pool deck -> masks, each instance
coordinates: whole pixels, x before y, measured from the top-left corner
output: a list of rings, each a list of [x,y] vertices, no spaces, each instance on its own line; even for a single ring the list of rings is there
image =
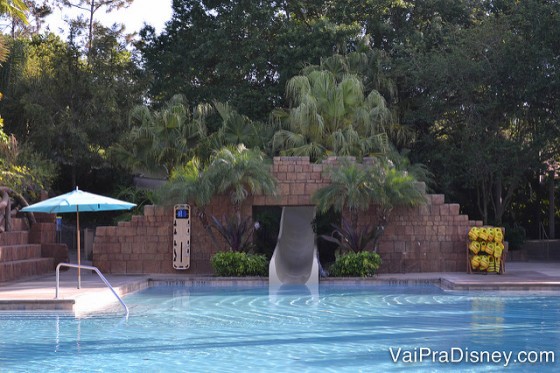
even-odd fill
[[[77,316],[83,315],[110,307],[120,307],[117,299],[94,271],[81,269],[81,288],[77,290],[77,269],[70,269],[60,273],[60,282],[59,297],[55,300],[56,277],[54,273],[48,275],[12,282],[0,283],[0,311],[58,311],[71,313]],[[392,284],[435,284],[447,291],[508,291],[523,292],[529,295],[538,292],[552,292],[560,294],[560,263],[548,262],[509,262],[505,274],[471,274],[455,272],[435,273],[382,274],[373,278],[363,279],[349,278],[341,279],[329,278],[320,280],[325,283],[369,283]],[[267,278],[222,278],[181,274],[173,274],[167,275],[155,274],[130,276],[107,275],[106,278],[120,296],[146,288],[155,284],[216,285],[238,283],[267,285]]]

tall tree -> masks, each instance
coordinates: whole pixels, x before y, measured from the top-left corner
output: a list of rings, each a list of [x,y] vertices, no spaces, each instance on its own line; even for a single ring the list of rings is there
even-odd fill
[[[410,112],[423,130],[422,140],[417,148],[424,162],[433,169],[447,194],[477,201],[478,212],[485,222],[501,223],[517,188],[541,169],[545,161],[550,161],[557,152],[557,140],[559,135],[557,110],[559,101],[557,96],[558,82],[553,77],[557,68],[558,44],[552,41],[557,36],[560,25],[560,3],[532,1],[522,2],[504,1],[475,27],[457,30],[452,34],[454,42],[415,55],[415,81],[418,92],[416,110]]]
[[[61,6],[74,8],[85,12],[87,16],[87,51],[88,57],[93,47],[95,15],[100,9],[104,9],[106,13],[119,9],[128,7],[134,0],[53,0]]]
[[[305,13],[305,3],[288,8],[284,2],[266,1],[185,0],[173,2],[173,16],[161,35],[156,35],[152,27],[145,28],[141,33],[142,39],[137,45],[143,56],[143,64],[154,80],[150,93],[157,101],[164,101],[176,93],[183,93],[193,105],[214,100],[228,102],[242,114],[256,120],[265,120],[272,108],[282,104],[284,86],[287,80],[308,63],[317,64],[321,56],[332,53],[345,45],[348,35],[355,35],[360,31],[356,28],[335,25],[326,18],[318,16],[304,22],[291,14],[300,6]]]
[[[6,128],[24,142],[30,142],[37,151],[60,165],[65,175],[71,175],[67,181],[75,185],[78,180],[78,172],[85,174],[93,172],[105,163],[105,150],[116,140],[126,127],[127,109],[138,103],[142,89],[138,83],[137,71],[117,31],[106,29],[99,31],[98,37],[94,40],[90,65],[85,63],[77,47],[71,43],[65,43],[53,34],[33,37],[30,41],[18,41],[18,55],[13,54],[8,67],[12,72],[6,84],[7,89],[2,109],[7,119]]]

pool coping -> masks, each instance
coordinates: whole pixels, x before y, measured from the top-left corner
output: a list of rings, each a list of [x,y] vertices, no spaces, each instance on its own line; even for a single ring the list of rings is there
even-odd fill
[[[481,291],[511,291],[531,296],[536,292],[552,292],[560,296],[560,263],[524,263],[513,267],[511,271],[503,275],[492,274],[484,275],[477,275],[455,272],[435,273],[382,274],[369,278],[322,278],[319,284],[362,285],[366,284],[401,285],[435,285],[446,291],[476,292]],[[53,275],[39,277],[18,282],[0,284],[0,311],[43,311],[68,312],[78,317],[109,308],[119,307],[117,300],[111,292],[96,276],[85,274],[82,278],[82,289],[76,289],[75,274],[61,273],[60,299],[54,299],[55,280]],[[149,274],[145,275],[125,276],[110,275],[106,276],[120,297],[157,285],[206,286],[233,286],[237,285],[258,286],[268,286],[268,277],[248,277],[240,278],[177,274]]]

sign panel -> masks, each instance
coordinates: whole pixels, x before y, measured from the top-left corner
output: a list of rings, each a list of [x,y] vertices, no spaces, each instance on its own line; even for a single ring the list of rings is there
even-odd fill
[[[178,270],[184,270],[190,268],[190,242],[191,230],[190,209],[190,205],[186,204],[179,204],[174,207],[173,238],[173,267]]]

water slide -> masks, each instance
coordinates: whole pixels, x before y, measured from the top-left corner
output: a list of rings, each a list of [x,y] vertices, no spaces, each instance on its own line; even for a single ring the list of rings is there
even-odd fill
[[[315,236],[311,225],[315,215],[315,206],[297,206],[295,207],[283,207],[277,244],[270,262],[269,269],[269,285],[272,287],[280,287],[284,285],[297,285],[295,284],[317,287],[319,280],[319,266]]]

